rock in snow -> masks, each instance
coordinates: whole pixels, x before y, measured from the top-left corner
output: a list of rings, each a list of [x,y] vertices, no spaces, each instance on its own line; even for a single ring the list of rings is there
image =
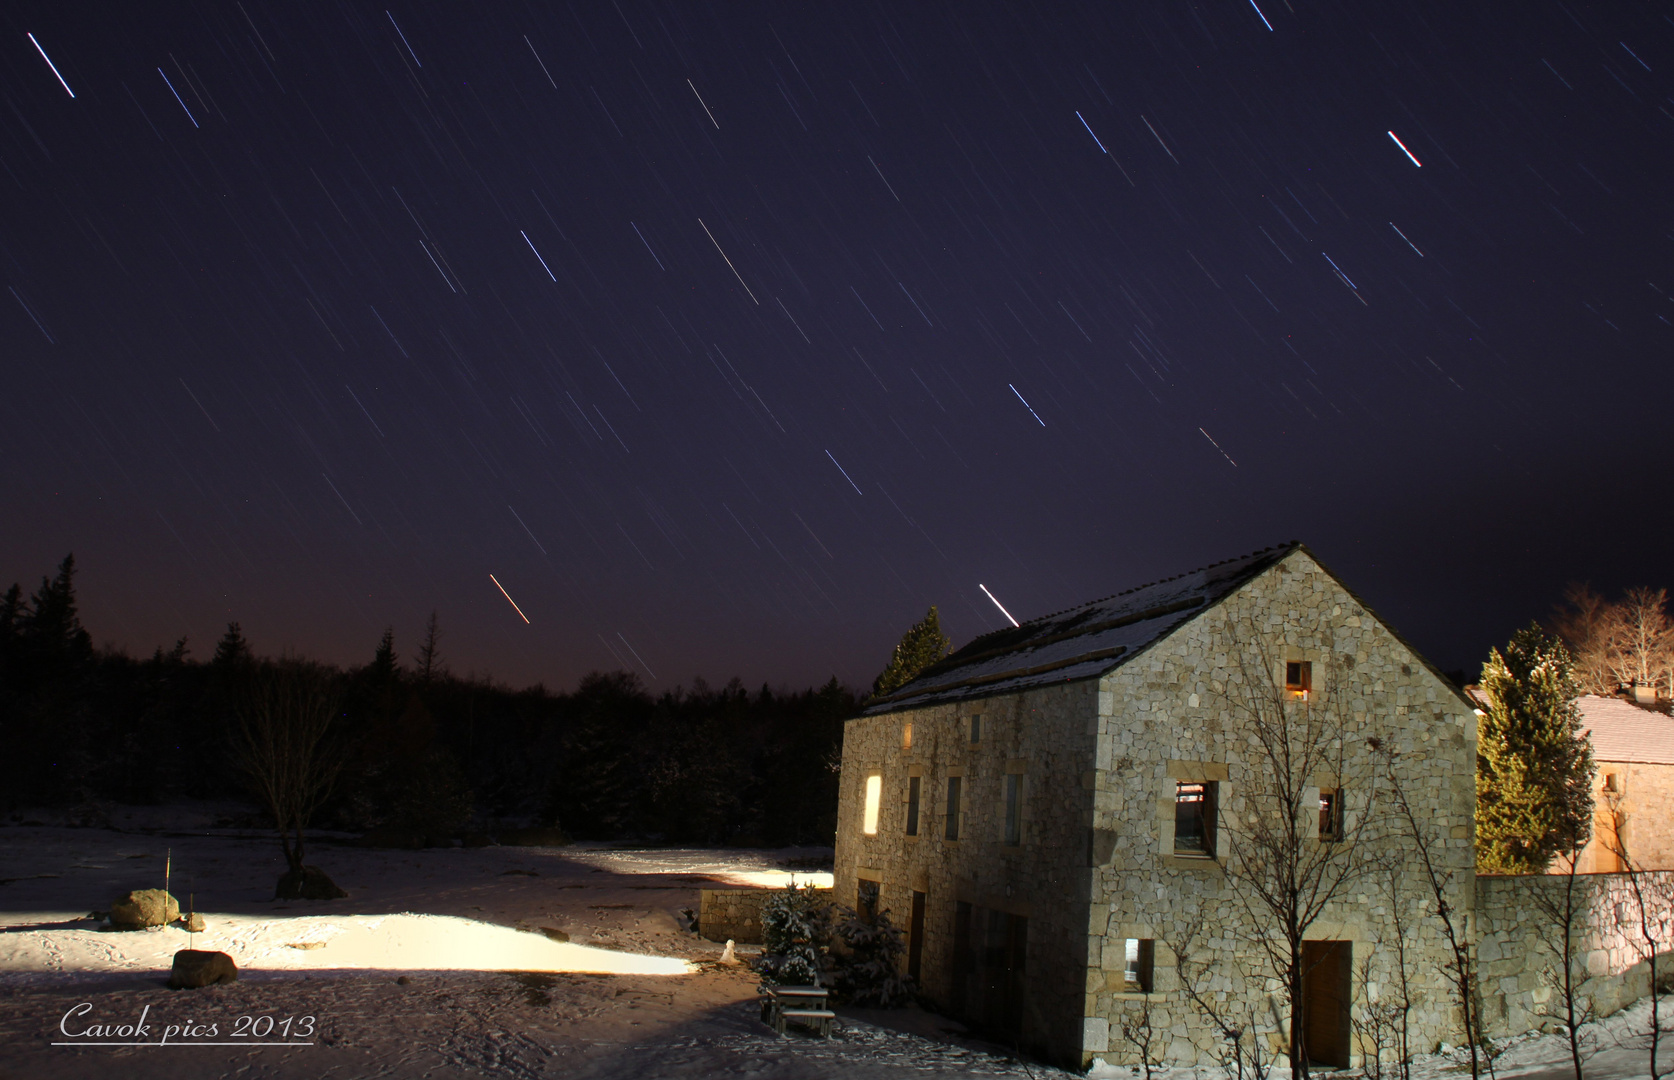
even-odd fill
[[[118,929],[132,930],[164,925],[179,918],[180,912],[178,901],[169,893],[161,889],[133,890],[115,900],[109,913],[112,925]]]
[[[237,966],[231,957],[225,952],[198,950],[181,950],[175,953],[169,985],[173,989],[194,988],[236,981],[238,976]]]

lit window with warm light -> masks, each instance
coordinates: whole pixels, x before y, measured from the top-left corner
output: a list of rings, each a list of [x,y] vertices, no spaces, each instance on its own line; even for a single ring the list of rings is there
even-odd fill
[[[908,750],[912,749],[913,726],[911,722],[906,722],[903,728],[903,739],[902,741],[903,749]]]
[[[875,774],[867,777],[865,789],[865,796],[863,816],[863,834],[868,835],[876,835],[878,831],[879,811],[881,799],[881,776]]]
[[[1285,663],[1286,692],[1295,697],[1306,699],[1311,691],[1311,661],[1293,661]]]

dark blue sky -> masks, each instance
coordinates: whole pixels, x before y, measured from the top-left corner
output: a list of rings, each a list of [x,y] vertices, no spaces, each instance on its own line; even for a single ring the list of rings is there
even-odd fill
[[[453,669],[563,687],[591,668],[634,667],[655,687],[690,679],[869,681],[904,627],[935,602],[956,643],[1002,624],[979,582],[1023,619],[1273,543],[1299,537],[1443,668],[1468,666],[1578,579],[1606,588],[1667,582],[1674,291],[1674,22],[1666,5],[1203,3],[782,5],[645,3],[378,6],[244,1],[130,6],[21,3],[0,20],[0,576],[31,583],[73,549],[93,636],[143,653],[188,633],[201,657],[232,618],[260,650],[364,661],[387,623],[409,654],[434,607]]]

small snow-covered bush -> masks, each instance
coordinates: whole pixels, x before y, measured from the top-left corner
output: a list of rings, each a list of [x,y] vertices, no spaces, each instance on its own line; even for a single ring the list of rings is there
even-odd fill
[[[905,949],[902,931],[893,925],[886,909],[869,914],[843,908],[843,918],[836,930],[838,938],[846,948],[846,955],[839,957],[835,980],[836,990],[842,999],[852,1005],[885,1008],[901,1007],[910,1001],[915,991],[911,978],[901,972],[901,959]]]
[[[831,963],[828,951],[832,937],[832,915],[830,906],[810,884],[800,889],[789,883],[785,889],[768,898],[762,906],[763,951],[755,962],[755,969],[761,977],[762,985],[828,985]]]

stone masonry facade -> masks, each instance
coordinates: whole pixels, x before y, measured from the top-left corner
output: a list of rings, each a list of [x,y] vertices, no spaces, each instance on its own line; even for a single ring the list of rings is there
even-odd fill
[[[1560,985],[1562,937],[1548,911],[1566,887],[1565,876],[1550,875],[1486,876],[1477,878],[1477,959],[1486,1028],[1494,1035],[1513,1034],[1564,1022]],[[1645,961],[1638,906],[1628,874],[1579,874],[1576,879],[1577,930],[1570,948],[1578,976],[1576,994],[1582,1016],[1589,1007],[1595,1016],[1608,1016],[1649,993],[1650,965]],[[1670,940],[1668,909],[1661,897],[1674,895],[1674,871],[1651,871],[1640,876],[1638,886],[1648,897],[1654,935],[1664,943]],[[1674,973],[1674,957],[1658,954],[1658,980],[1665,992]]]
[[[875,881],[896,925],[907,926],[915,892],[924,895],[918,974],[926,997],[955,1014],[972,986],[1013,1009],[1017,1044],[1067,1065],[1138,1063],[1137,1051],[1121,1037],[1122,1019],[1148,1010],[1159,1056],[1169,1064],[1212,1063],[1225,1048],[1221,1033],[1183,991],[1177,948],[1192,957],[1198,995],[1232,1017],[1269,1016],[1279,991],[1256,940],[1262,921],[1225,867],[1253,770],[1246,704],[1263,679],[1284,681],[1287,662],[1306,661],[1314,674],[1308,708],[1337,710],[1346,738],[1334,774],[1309,778],[1320,789],[1340,789],[1349,834],[1355,834],[1379,785],[1380,755],[1393,754],[1395,773],[1432,839],[1431,851],[1455,908],[1468,913],[1474,904],[1473,823],[1476,720],[1472,707],[1302,549],[1298,548],[1101,676],[865,716],[847,724],[841,779],[834,899],[853,905],[861,881]],[[1455,1012],[1442,970],[1449,956],[1416,863],[1406,856],[1382,885],[1363,877],[1326,909],[1307,936],[1350,945],[1355,999],[1375,998],[1395,977],[1392,944],[1399,914],[1410,982],[1421,989],[1413,1015],[1415,1046],[1457,1040]],[[1175,786],[1183,781],[1214,784],[1222,832],[1220,858],[1174,854]],[[997,956],[1010,947],[997,926],[1017,928],[1009,989],[970,975],[978,944]],[[1151,990],[1141,992],[1125,975],[1129,939],[1146,943]],[[863,819],[868,778],[877,776],[881,791],[876,833],[866,834]],[[1006,837],[1006,792],[1021,796],[1020,829]],[[918,836],[907,835],[908,792],[918,777]],[[1373,844],[1390,817],[1379,809],[1361,841]],[[1275,1052],[1282,1038],[1270,1020],[1256,1026]],[[988,937],[974,943],[971,919],[987,919]],[[948,807],[949,780],[959,779],[959,805]],[[945,827],[951,811],[961,815],[955,840]]]

